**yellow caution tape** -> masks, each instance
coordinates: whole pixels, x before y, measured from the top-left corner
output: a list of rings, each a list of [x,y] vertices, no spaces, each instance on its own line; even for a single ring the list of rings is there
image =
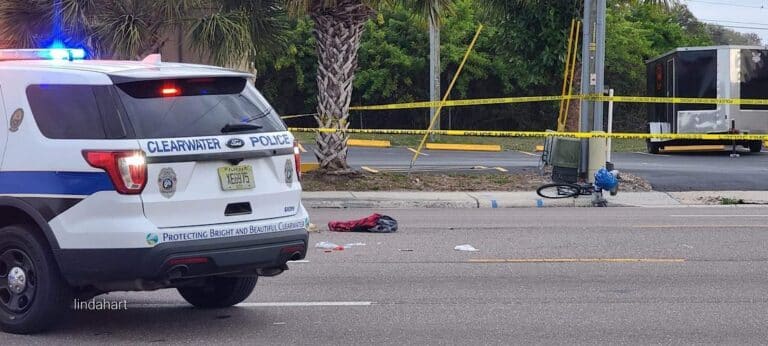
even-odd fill
[[[438,101],[429,101],[417,102],[394,104],[366,106],[358,106],[350,107],[350,110],[362,111],[375,110],[417,109],[420,108],[435,108],[440,106],[441,104],[445,107],[468,106],[519,103],[536,102],[553,101],[557,101],[565,99],[581,99],[580,95],[573,95],[571,96],[548,96],[526,97],[489,98],[485,99],[449,100],[444,102]]]
[[[647,97],[625,96],[615,96],[611,97],[607,96],[588,96],[583,99],[594,101],[610,102],[609,101],[617,102],[640,103],[659,103],[682,104],[714,104],[737,105],[768,105],[768,100],[762,99],[729,99],[707,98],[691,98],[669,97]]]
[[[438,101],[427,101],[392,104],[364,106],[352,106],[349,110],[360,111],[393,110],[408,109],[435,108],[440,106],[449,107],[506,104],[519,103],[542,102],[569,100],[584,100],[602,102],[635,103],[654,103],[677,104],[713,104],[736,105],[763,105],[768,106],[768,99],[737,99],[703,98],[659,97],[621,96],[579,95],[560,95],[556,96],[541,96],[519,97],[490,98],[482,99],[450,100],[444,102]],[[283,116],[282,119],[287,119],[317,115],[315,113],[307,114]]]
[[[314,116],[318,114],[316,113],[310,113],[306,114],[290,115],[285,116],[281,116],[281,119],[290,119],[303,117]]]
[[[556,96],[507,97],[503,98],[470,99],[464,100],[454,100],[442,102],[438,101],[429,101],[367,106],[358,106],[350,107],[350,110],[362,111],[385,110],[413,109],[426,108],[436,108],[442,104],[445,107],[469,106],[503,104],[537,102],[557,101],[564,100],[584,100],[602,102],[649,103],[694,104],[714,104],[737,105],[768,105],[768,100],[764,99],[735,99],[701,98],[661,97],[617,96],[612,97],[597,95],[569,95],[561,96]]]
[[[493,131],[471,130],[430,130],[429,134],[452,136],[497,137],[561,137],[582,139],[595,138],[630,139],[672,139],[705,140],[762,141],[768,140],[768,134],[698,134],[694,133],[678,134],[622,133],[588,132],[555,132],[533,131]],[[423,135],[427,133],[427,130],[384,129],[346,129],[345,133],[370,134],[405,135]],[[289,130],[293,132],[316,132],[331,133],[339,131],[338,129],[326,128],[290,128]]]

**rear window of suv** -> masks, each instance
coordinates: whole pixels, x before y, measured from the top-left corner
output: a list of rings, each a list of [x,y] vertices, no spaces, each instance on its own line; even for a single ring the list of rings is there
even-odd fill
[[[254,125],[251,129],[243,129],[238,132],[245,133],[286,131],[284,124],[260,93],[243,78],[237,77],[218,77],[163,80],[146,80],[117,84],[119,96],[138,138],[167,138],[221,135],[225,126],[245,124]]]
[[[273,132],[286,130],[285,125],[261,94],[242,77],[219,77],[215,78],[198,78],[132,81],[115,85],[30,85],[26,91],[33,117],[43,135],[52,139],[67,139],[172,138],[222,135],[224,127],[245,124],[254,126],[237,126],[237,133]]]
[[[117,112],[113,94],[110,90],[111,86],[85,85],[30,85],[26,90],[27,96],[34,119],[43,135],[52,139],[92,139],[125,138],[125,130]]]

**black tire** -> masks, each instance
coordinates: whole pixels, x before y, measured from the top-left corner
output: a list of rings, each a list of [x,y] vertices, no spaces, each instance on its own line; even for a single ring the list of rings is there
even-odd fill
[[[201,308],[221,308],[230,307],[244,301],[253,291],[257,282],[257,275],[245,277],[214,277],[208,278],[203,286],[181,287],[177,289],[180,294],[186,301],[195,306]]]
[[[12,225],[0,229],[0,329],[7,333],[28,334],[47,330],[53,323],[62,320],[61,316],[66,313],[71,302],[71,290],[62,277],[46,241],[31,225]]]
[[[763,146],[763,142],[761,141],[750,141],[748,147],[751,153],[760,153],[762,150]]]
[[[656,143],[649,140],[646,141],[647,147],[647,149],[648,153],[653,154],[659,154],[661,147],[659,143]]]
[[[546,184],[539,187],[536,192],[540,196],[544,198],[553,199],[559,199],[573,197],[577,197],[580,193],[580,188],[577,184],[557,183],[552,184]]]

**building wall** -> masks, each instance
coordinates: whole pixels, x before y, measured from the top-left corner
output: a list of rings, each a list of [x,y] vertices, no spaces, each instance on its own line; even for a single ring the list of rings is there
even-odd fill
[[[162,47],[160,52],[164,61],[203,64],[212,64],[211,60],[190,47],[189,39],[186,37],[187,33],[183,31],[181,27],[177,27],[168,34],[168,39]]]

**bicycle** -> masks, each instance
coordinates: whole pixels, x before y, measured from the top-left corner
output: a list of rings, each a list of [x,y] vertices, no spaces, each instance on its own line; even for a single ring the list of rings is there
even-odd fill
[[[607,201],[603,196],[603,190],[608,190],[611,195],[617,195],[618,183],[616,179],[618,176],[618,171],[614,171],[608,172],[604,167],[596,173],[596,183],[579,183],[557,182],[543,185],[538,188],[536,192],[540,197],[551,199],[576,198],[580,196],[593,196],[593,205],[599,207],[607,207]],[[610,187],[606,189],[604,187]]]
[[[611,195],[617,195],[619,171],[609,171],[605,168],[599,169],[595,174],[594,178],[595,183],[579,183],[579,175],[578,162],[580,154],[579,143],[572,140],[553,137],[545,137],[544,148],[538,164],[538,169],[541,175],[545,175],[547,166],[552,166],[551,175],[552,183],[540,186],[536,192],[540,197],[551,199],[576,198],[580,196],[593,196],[592,205],[603,207],[607,206],[607,202],[603,195],[603,190],[610,191]],[[557,156],[553,153],[557,151]]]

